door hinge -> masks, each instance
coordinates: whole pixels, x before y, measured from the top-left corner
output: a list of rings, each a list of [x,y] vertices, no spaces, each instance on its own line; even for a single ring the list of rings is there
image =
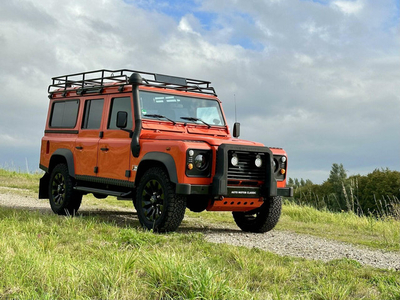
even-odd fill
[[[95,167],[94,168],[94,173],[96,173],[97,175],[98,171],[98,166],[97,166]]]
[[[130,178],[131,176],[131,171],[130,170],[126,170],[125,173],[125,177]]]

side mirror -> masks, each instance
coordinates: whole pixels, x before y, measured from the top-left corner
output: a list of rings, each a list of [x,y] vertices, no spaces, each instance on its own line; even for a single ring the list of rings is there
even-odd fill
[[[125,111],[118,111],[117,114],[116,126],[121,129],[122,129],[126,128],[127,124],[128,117],[128,113]]]
[[[233,128],[233,137],[238,138],[240,135],[240,123],[236,122],[235,121]]]

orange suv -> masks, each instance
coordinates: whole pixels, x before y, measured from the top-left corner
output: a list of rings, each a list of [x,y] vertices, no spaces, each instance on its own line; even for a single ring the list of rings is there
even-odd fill
[[[262,144],[238,139],[241,124],[235,123],[233,129],[233,138],[227,125],[220,101],[210,83],[206,81],[124,69],[120,70],[101,70],[54,77],[48,91],[50,101],[45,131],[41,144],[40,168],[46,172],[40,181],[39,199],[49,199],[52,210],[58,215],[75,214],[80,207],[83,195],[91,193],[98,198],[114,196],[121,200],[132,200],[141,225],[145,228],[161,232],[175,231],[183,219],[186,208],[196,212],[207,211],[232,211],[235,222],[242,230],[252,232],[265,232],[271,230],[278,222],[281,212],[281,196],[291,197],[294,190],[286,187],[287,155],[283,149],[266,147]]]

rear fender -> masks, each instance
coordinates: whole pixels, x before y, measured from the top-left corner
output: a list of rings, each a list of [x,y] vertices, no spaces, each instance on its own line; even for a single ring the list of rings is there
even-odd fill
[[[40,180],[39,185],[39,199],[49,199],[48,186],[49,188],[50,175],[55,166],[61,163],[67,164],[68,169],[70,177],[75,177],[74,162],[73,153],[68,149],[57,149],[53,154],[50,160],[49,167],[44,175]]]
[[[75,177],[74,159],[72,151],[68,149],[57,149],[53,154],[50,160],[49,171],[50,174],[52,170],[57,164],[61,163],[65,163],[66,164],[68,168],[69,174],[71,177]]]

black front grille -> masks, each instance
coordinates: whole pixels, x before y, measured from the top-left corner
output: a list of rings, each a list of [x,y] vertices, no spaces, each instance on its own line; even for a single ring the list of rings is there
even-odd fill
[[[265,167],[267,162],[266,161],[266,155],[263,153],[253,152],[249,152],[230,150],[228,153],[228,172],[227,177],[228,179],[245,180],[253,180],[264,181],[266,177]],[[233,155],[237,156],[239,162],[237,166],[232,166],[231,160]],[[262,160],[262,166],[258,168],[255,164],[255,161],[258,154]]]
[[[276,196],[277,194],[277,189],[275,177],[274,177],[271,163],[272,161],[272,153],[269,148],[261,146],[255,146],[228,144],[221,144],[218,148],[216,155],[216,169],[212,184],[211,191],[212,195],[217,196],[228,196],[228,184],[232,184],[232,186],[244,187],[247,186],[259,186],[263,197]],[[262,161],[262,165],[258,168],[255,163],[258,154]],[[232,159],[233,155],[237,155],[238,161],[237,167],[232,164]]]

